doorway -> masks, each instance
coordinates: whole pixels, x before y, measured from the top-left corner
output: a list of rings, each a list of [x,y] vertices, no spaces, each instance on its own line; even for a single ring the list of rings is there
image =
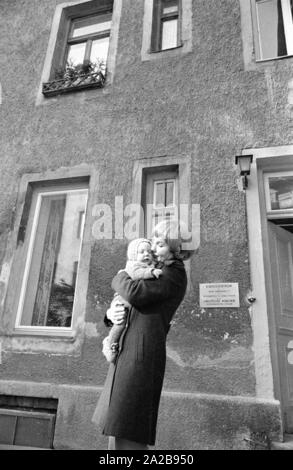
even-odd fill
[[[265,210],[267,226],[267,250],[263,253],[267,260],[266,286],[267,292],[268,310],[270,314],[270,330],[272,355],[275,355],[275,388],[277,397],[280,401],[285,433],[293,433],[293,175],[292,171],[264,173]]]
[[[283,417],[284,431],[287,433],[293,433],[293,218],[291,224],[285,223],[281,221],[268,221],[268,233],[271,273],[271,283],[272,287],[271,296],[272,301],[271,310],[274,318],[277,350],[277,354],[280,386],[280,398]]]

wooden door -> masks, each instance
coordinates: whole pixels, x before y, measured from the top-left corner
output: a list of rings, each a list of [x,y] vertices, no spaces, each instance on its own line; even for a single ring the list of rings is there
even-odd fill
[[[269,231],[269,236],[270,256],[272,279],[273,309],[276,327],[279,370],[281,391],[281,403],[284,420],[285,432],[289,433],[293,433],[293,233],[292,233],[268,221]]]

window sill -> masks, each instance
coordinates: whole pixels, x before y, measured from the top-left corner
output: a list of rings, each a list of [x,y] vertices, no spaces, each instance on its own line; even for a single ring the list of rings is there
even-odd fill
[[[254,55],[253,54],[248,61],[244,63],[244,70],[248,72],[252,71],[252,72],[265,70],[266,69],[274,69],[277,67],[284,67],[291,66],[292,64],[293,59],[293,55],[290,55],[279,57],[268,59],[256,59]]]
[[[35,327],[15,327],[13,331],[13,335],[22,336],[48,337],[55,338],[59,338],[66,339],[70,341],[75,340],[75,333],[72,329],[59,327],[58,328],[50,327]]]
[[[265,59],[256,59],[255,62],[258,63],[270,63],[275,61],[279,61],[287,59],[293,58],[293,55],[286,55],[284,56],[276,57]]]
[[[101,72],[83,75],[82,75],[73,79],[66,78],[62,79],[54,80],[42,84],[42,92],[45,97],[49,97],[67,93],[75,92],[93,88],[101,88],[105,86],[106,77]]]
[[[54,450],[50,448],[39,447],[21,446],[9,444],[0,444],[0,450],[36,450],[40,451],[47,450]]]
[[[183,42],[177,46],[172,48],[160,50],[154,50],[148,49],[144,51],[143,49],[141,52],[141,60],[143,61],[147,61],[167,59],[171,59],[188,53],[191,52],[191,42],[187,41]]]
[[[151,50],[147,53],[151,54],[164,53],[164,52],[173,51],[179,49],[183,47],[183,43],[179,44],[178,46],[165,49],[153,50]]]

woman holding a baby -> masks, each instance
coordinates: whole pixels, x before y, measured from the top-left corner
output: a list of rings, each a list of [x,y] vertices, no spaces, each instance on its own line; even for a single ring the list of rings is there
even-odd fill
[[[109,449],[115,450],[138,449],[145,450],[155,442],[158,411],[164,376],[166,360],[166,339],[172,318],[185,295],[187,280],[181,248],[181,239],[177,229],[176,238],[173,224],[163,222],[155,228],[152,242],[146,239],[133,240],[128,247],[128,259],[125,270],[119,271],[112,281],[112,287],[116,293],[110,308],[107,312],[105,320],[106,325],[112,326],[109,336],[104,340],[103,351],[110,364],[105,384],[92,419],[94,423],[100,426],[103,434],[109,436]],[[185,253],[185,260],[189,254]]]

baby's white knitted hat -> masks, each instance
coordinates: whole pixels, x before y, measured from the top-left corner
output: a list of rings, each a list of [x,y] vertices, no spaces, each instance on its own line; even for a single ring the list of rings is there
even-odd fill
[[[151,244],[150,240],[143,238],[139,238],[131,241],[128,246],[127,253],[127,257],[129,261],[136,261],[137,259],[138,248],[141,243],[146,243],[150,245],[151,248]]]

